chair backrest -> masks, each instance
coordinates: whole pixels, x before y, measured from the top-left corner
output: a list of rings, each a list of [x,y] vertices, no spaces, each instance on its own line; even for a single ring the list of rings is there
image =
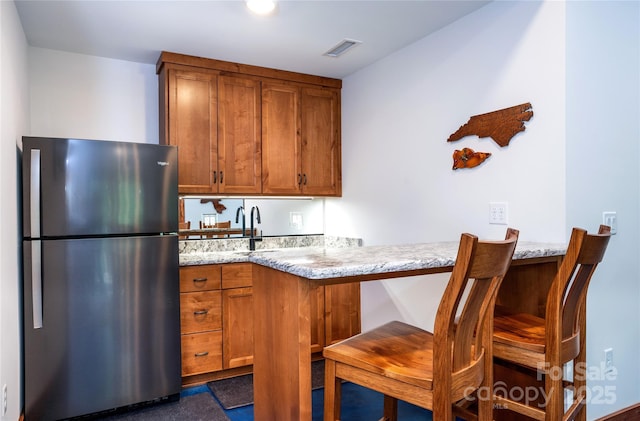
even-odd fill
[[[452,394],[453,400],[458,400],[469,394],[471,382],[475,388],[480,385],[484,376],[484,348],[491,345],[491,329],[484,329],[485,316],[492,321],[496,292],[511,263],[519,232],[508,228],[505,241],[479,241],[477,237],[469,234],[462,234],[455,265],[437,311],[434,329],[434,383],[440,383],[438,388]],[[464,381],[456,381],[456,374],[464,376]]]
[[[610,227],[601,225],[597,234],[589,234],[584,229],[573,228],[566,254],[551,285],[547,298],[545,320],[546,318],[547,347],[559,346],[560,342],[580,334],[580,311],[586,300],[587,290],[592,276],[597,266],[602,260],[610,238]]]
[[[179,230],[181,230],[190,229],[190,225],[191,221],[187,221],[185,222],[179,222]]]

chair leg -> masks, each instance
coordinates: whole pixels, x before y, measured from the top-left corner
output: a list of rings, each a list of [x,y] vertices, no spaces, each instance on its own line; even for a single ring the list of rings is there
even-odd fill
[[[384,394],[384,416],[383,421],[397,421],[398,404],[398,400],[395,398]]]
[[[336,377],[336,364],[334,360],[325,359],[325,373],[324,396],[324,421],[340,421],[341,395],[341,379]]]
[[[552,370],[546,372],[545,379],[546,405],[544,409],[546,414],[545,421],[555,421],[563,419],[564,409],[564,389],[563,378],[556,373],[553,372],[557,370],[550,369]]]

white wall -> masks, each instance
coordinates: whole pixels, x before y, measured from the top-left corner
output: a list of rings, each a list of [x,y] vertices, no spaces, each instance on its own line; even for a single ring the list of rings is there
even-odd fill
[[[0,387],[7,385],[7,411],[4,415],[0,406],[0,420],[18,420],[21,409],[21,377],[20,300],[19,287],[20,281],[18,253],[20,245],[18,227],[18,154],[17,149],[21,142],[21,136],[27,131],[29,123],[29,111],[27,69],[28,64],[26,39],[13,2],[0,1],[0,29],[1,33],[0,60],[0,193],[3,203],[0,209],[0,305]]]
[[[567,219],[573,224],[591,227],[603,211],[617,211],[619,232],[612,238],[604,261],[595,274],[589,290],[587,309],[587,362],[590,367],[598,367],[603,359],[604,349],[613,347],[615,364],[619,369],[614,381],[609,380],[589,382],[593,397],[589,407],[589,418],[605,415],[611,411],[607,401],[615,400],[612,406],[625,407],[639,402],[638,379],[640,372],[638,353],[640,346],[640,320],[638,310],[640,291],[638,259],[639,253],[639,216],[640,80],[640,2],[568,2],[567,8]]]
[[[31,47],[29,51],[30,64],[29,68],[31,92],[31,136],[68,137],[154,143],[159,143],[159,110],[158,81],[154,65],[130,62]]]
[[[597,230],[603,210],[618,210],[622,232],[613,238],[605,260],[592,282],[588,307],[588,363],[597,369],[607,346],[615,349],[615,363],[621,373],[615,381],[589,383],[592,398],[587,411],[589,420],[640,401],[638,357],[640,331],[638,308],[638,148],[640,116],[638,78],[639,15],[637,2],[494,2],[404,49],[346,78],[343,82],[343,199],[326,199],[326,233],[362,237],[366,245],[403,243],[457,239],[461,231],[470,231],[482,237],[502,237],[505,227],[488,224],[488,202],[505,200],[509,205],[509,225],[519,229],[522,240],[567,241],[572,225]],[[431,329],[446,276],[364,283],[362,287],[363,330],[396,318]],[[446,140],[469,116],[531,101],[534,113],[525,132],[515,136],[508,147],[500,148],[490,140],[469,137],[450,145]],[[471,170],[451,170],[453,150],[466,147],[494,154],[483,165]],[[607,396],[597,396],[608,385]]]
[[[509,225],[520,229],[522,240],[565,241],[565,130],[564,3],[498,2],[488,6],[343,80],[343,199],[327,201],[327,233],[362,237],[366,245],[456,240],[463,231],[473,232],[481,237],[501,238],[506,227],[488,224],[489,201],[508,201]],[[400,318],[431,329],[444,278],[438,280],[419,278],[405,281],[375,282],[362,285],[363,329],[375,326],[391,318]],[[470,116],[519,104],[532,103],[534,115],[524,132],[515,136],[507,147],[501,148],[491,139],[472,136],[453,143],[446,141]],[[463,147],[494,154],[483,164],[473,169],[452,170],[452,152]]]

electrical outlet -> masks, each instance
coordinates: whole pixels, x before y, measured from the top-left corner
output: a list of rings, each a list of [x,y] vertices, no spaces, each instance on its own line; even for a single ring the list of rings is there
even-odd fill
[[[6,415],[7,410],[8,406],[8,391],[6,383],[5,385],[4,383],[2,391],[3,389],[2,397],[3,395],[2,414],[5,415]]]
[[[290,212],[290,219],[289,223],[290,227],[292,227],[296,229],[302,229],[303,225],[303,218],[302,213],[298,212]]]
[[[613,358],[613,350],[612,348],[608,348],[604,350],[605,363],[604,368],[604,372],[605,374],[610,372],[613,371],[614,367]]]
[[[508,225],[507,202],[489,202],[490,211],[489,220],[489,224]]]

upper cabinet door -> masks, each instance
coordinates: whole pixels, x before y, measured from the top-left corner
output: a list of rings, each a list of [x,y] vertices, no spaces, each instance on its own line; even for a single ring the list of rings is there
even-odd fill
[[[299,194],[302,179],[300,125],[300,89],[294,85],[282,83],[264,82],[262,90],[262,179],[263,194]]]
[[[178,181],[180,193],[213,193],[218,191],[217,156],[217,77],[216,73],[188,71],[169,69],[167,84],[168,107],[165,111],[165,119],[168,123],[165,129],[165,135],[161,142],[178,146],[178,154],[179,170]]]
[[[341,147],[340,96],[338,90],[326,88],[305,88],[301,89],[301,140],[302,166],[303,170],[301,188],[302,193],[306,195],[316,195],[341,196]]]
[[[220,193],[261,193],[261,122],[260,81],[255,79],[220,75],[218,83],[218,177]]]
[[[262,176],[263,194],[341,196],[341,172],[340,97],[339,90],[328,88],[314,88],[296,84],[276,83],[263,83],[262,113],[263,177]]]

